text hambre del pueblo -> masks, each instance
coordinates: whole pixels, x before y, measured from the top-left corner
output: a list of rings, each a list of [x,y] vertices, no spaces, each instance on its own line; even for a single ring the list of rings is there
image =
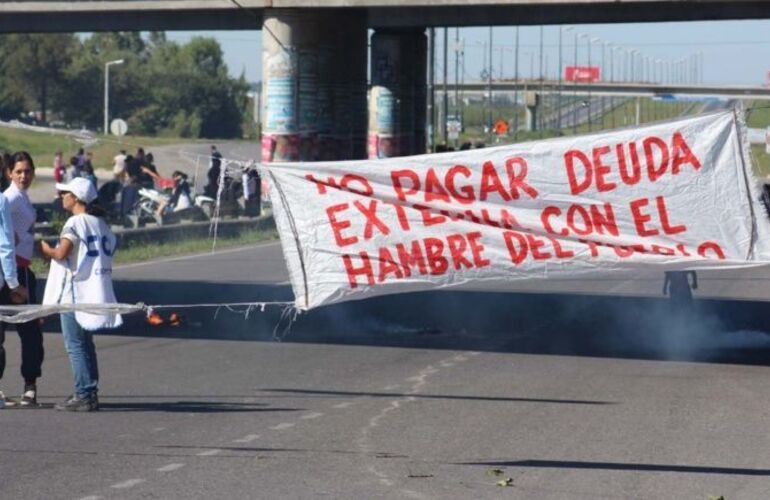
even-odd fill
[[[372,250],[356,250],[356,244],[399,231],[407,234],[419,224],[423,229],[463,220],[499,229],[513,266],[518,266],[527,260],[541,261],[571,259],[576,254],[558,241],[571,240],[585,246],[591,258],[598,258],[601,252],[610,251],[622,259],[638,254],[725,259],[725,254],[718,242],[705,241],[697,245],[678,243],[668,246],[653,244],[618,245],[597,241],[596,236],[620,236],[616,214],[618,207],[608,203],[584,205],[574,202],[564,209],[550,204],[539,212],[539,227],[523,227],[512,213],[502,206],[494,213],[471,205],[494,198],[512,204],[523,199],[536,200],[540,194],[538,188],[527,180],[529,165],[523,156],[513,156],[496,165],[490,160],[483,162],[479,178],[474,182],[472,169],[464,165],[453,165],[440,175],[432,167],[421,171],[404,168],[390,171],[389,197],[376,193],[368,179],[356,173],[320,178],[308,173],[305,178],[316,186],[315,194],[322,196],[335,189],[359,195],[359,199],[327,206],[325,212],[344,265],[351,288],[356,288],[360,282],[370,285],[417,275],[441,275],[450,271],[490,266],[480,231],[425,237]],[[599,193],[611,192],[621,184],[631,186],[644,182],[654,183],[689,170],[697,174],[703,166],[682,135],[676,131],[668,142],[652,135],[638,142],[596,147],[587,152],[574,148],[565,152],[563,162],[571,195],[578,195],[592,189]],[[687,232],[686,223],[671,220],[665,197],[629,199],[626,207],[634,223],[635,237],[647,238],[664,235],[670,239]],[[457,208],[453,210],[430,207],[436,201]],[[614,166],[608,161],[614,157]]]

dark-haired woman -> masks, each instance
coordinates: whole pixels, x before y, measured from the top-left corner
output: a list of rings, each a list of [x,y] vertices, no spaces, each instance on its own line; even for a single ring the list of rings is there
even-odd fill
[[[27,304],[36,303],[36,276],[30,268],[33,256],[34,244],[34,225],[36,221],[36,211],[26,193],[34,180],[35,168],[31,155],[23,151],[12,155],[4,171],[11,184],[3,193],[8,202],[13,229],[18,282],[27,289]],[[43,338],[39,321],[33,320],[28,322],[15,325],[21,342],[21,373],[24,380],[24,390],[18,402],[8,402],[9,405],[32,406],[37,405],[37,380],[42,374],[42,365],[44,357]],[[12,303],[11,291],[7,283],[0,291],[0,303]],[[0,326],[4,335],[5,323]]]
[[[61,195],[63,208],[72,214],[65,224],[57,247],[53,248],[45,242],[41,242],[41,253],[52,261],[42,304],[107,304],[116,302],[112,282],[112,258],[116,245],[116,239],[106,223],[92,204],[97,198],[97,193],[92,183],[85,178],[76,178],[65,184],[57,184],[56,189]],[[99,408],[97,393],[99,376],[97,357],[92,332],[95,330],[120,326],[122,319],[118,314],[93,314],[79,311],[60,314],[65,347],[69,357],[73,373],[75,390],[73,396],[55,406],[57,410],[74,411],[93,411]]]

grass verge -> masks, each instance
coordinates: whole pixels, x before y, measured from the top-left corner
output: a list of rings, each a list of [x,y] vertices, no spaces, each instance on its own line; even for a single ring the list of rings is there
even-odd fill
[[[77,141],[73,137],[12,128],[0,127],[0,151],[14,152],[22,150],[29,151],[38,167],[52,167],[55,151],[62,151],[65,163],[82,147],[94,154],[93,163],[95,168],[110,168],[114,157],[120,149],[124,149],[133,154],[138,146],[142,146],[147,150],[155,146],[175,144],[182,142],[198,142],[198,140],[189,139],[130,136],[125,136],[119,139],[113,136],[96,135],[98,142],[91,146],[85,147]]]

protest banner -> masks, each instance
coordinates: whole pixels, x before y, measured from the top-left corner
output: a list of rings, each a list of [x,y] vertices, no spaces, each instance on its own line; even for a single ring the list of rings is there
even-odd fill
[[[450,287],[502,290],[506,283],[580,277],[599,272],[656,271],[750,266],[770,263],[770,223],[761,205],[751,167],[745,124],[739,111],[728,111],[635,128],[482,149],[379,160],[306,163],[276,163],[267,168],[275,216],[298,308],[307,309],[331,303],[380,295]]]

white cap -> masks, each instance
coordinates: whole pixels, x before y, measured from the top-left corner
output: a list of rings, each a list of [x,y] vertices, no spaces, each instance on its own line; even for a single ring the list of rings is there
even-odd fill
[[[92,182],[86,178],[78,177],[66,183],[56,183],[56,190],[60,192],[70,192],[80,201],[86,204],[89,204],[97,198],[97,192]]]

